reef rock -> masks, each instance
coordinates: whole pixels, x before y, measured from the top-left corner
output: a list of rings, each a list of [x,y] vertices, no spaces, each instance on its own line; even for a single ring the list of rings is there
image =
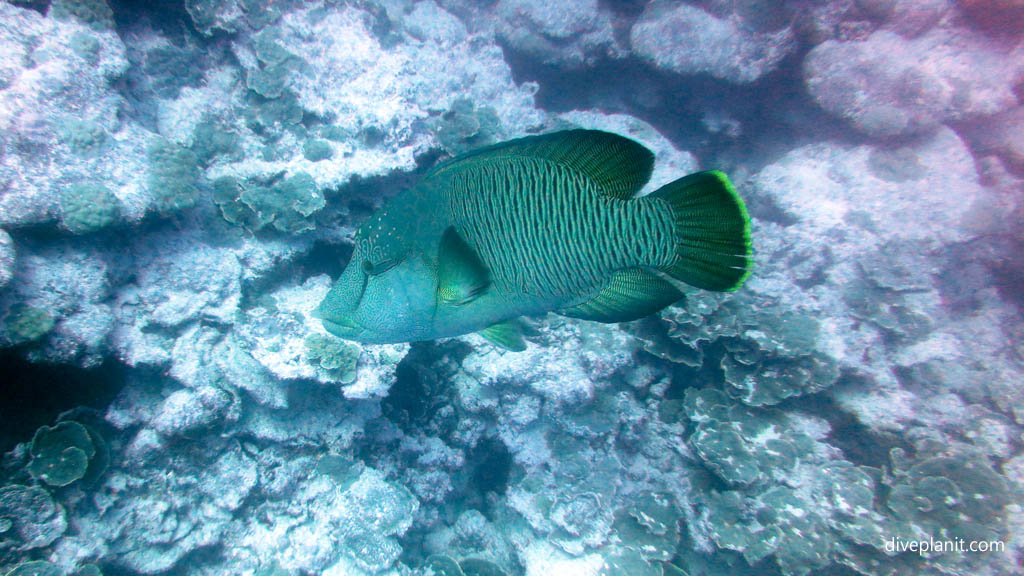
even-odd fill
[[[911,41],[887,30],[878,30],[862,41],[829,40],[815,47],[807,56],[803,65],[804,79],[808,91],[825,110],[850,122],[857,130],[876,137],[905,135],[934,130],[941,124],[995,114],[1016,106],[1018,102],[1013,89],[1024,77],[1024,47],[1010,47],[969,30],[937,28]]]
[[[577,69],[607,58],[621,57],[627,52],[616,38],[614,32],[613,14],[596,0],[568,3],[557,3],[540,0],[501,0],[494,8],[496,35],[515,51],[531,56],[545,64],[554,65],[567,69]]]
[[[772,15],[786,12],[781,5],[766,7],[744,13],[728,10],[711,12],[692,4],[669,2],[653,2],[646,7],[643,14],[633,26],[631,32],[631,45],[635,53],[659,69],[682,75],[706,74],[738,84],[750,83],[776,68],[780,61],[796,49],[795,35],[784,17],[776,18]]]
[[[2,288],[13,278],[16,254],[14,243],[11,237],[6,231],[0,230],[0,288]]]
[[[110,192],[106,207],[93,203],[93,209],[114,210],[122,219],[139,221],[153,202],[146,180],[147,170],[143,153],[154,136],[134,122],[119,116],[124,100],[114,83],[129,68],[125,47],[120,38],[100,21],[91,24],[73,13],[64,18],[45,18],[36,12],[5,3],[0,6],[0,50],[5,56],[0,68],[0,129],[4,134],[0,159],[0,182],[6,191],[0,199],[0,223],[9,226],[49,223],[68,218],[92,217],[85,213],[68,216],[75,198],[64,192],[73,185],[104,186]]]

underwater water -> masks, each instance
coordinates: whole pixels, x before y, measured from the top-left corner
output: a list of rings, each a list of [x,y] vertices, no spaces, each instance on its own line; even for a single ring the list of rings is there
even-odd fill
[[[1015,0],[574,0],[167,0],[0,0],[0,575],[369,576],[767,576],[1008,575],[1024,573],[1024,5]],[[630,322],[598,322],[553,306],[524,320],[522,341],[496,332],[383,344],[337,338],[316,311],[349,264],[362,265],[357,227],[451,158],[507,140],[571,129],[598,130],[627,138],[653,154],[653,170],[639,194],[648,195],[692,172],[717,169],[728,175],[749,216],[753,273],[733,292],[687,288],[683,300]],[[488,285],[469,273],[451,301],[464,306]],[[391,214],[382,229],[429,218],[433,205]],[[612,227],[622,247],[651,237]],[[395,265],[385,258],[363,268],[368,279]]]

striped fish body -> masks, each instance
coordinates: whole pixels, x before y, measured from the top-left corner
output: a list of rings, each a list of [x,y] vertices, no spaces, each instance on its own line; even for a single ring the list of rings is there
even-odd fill
[[[678,179],[646,197],[634,197],[650,176],[654,156],[632,140],[604,132],[576,130],[514,140],[467,154],[431,170],[414,188],[399,195],[366,221],[356,233],[353,258],[317,310],[327,330],[337,336],[369,343],[426,340],[477,331],[506,348],[521,349],[526,345],[509,321],[521,316],[550,312],[602,322],[630,321],[655,312],[681,298],[678,281],[711,290],[735,290],[745,281],[752,264],[749,220],[744,205],[724,174],[712,170]]]
[[[668,264],[673,256],[672,221],[669,211],[650,199],[621,199],[607,196],[586,173],[538,157],[510,157],[486,162],[463,163],[433,176],[431,187],[439,192],[453,227],[476,252],[490,272],[493,298],[480,303],[474,313],[495,320],[487,306],[501,310],[505,318],[537,314],[571,307],[594,297],[616,271],[638,266],[660,267]]]

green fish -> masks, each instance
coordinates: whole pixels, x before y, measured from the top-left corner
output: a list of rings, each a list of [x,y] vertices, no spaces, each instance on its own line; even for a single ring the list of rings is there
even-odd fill
[[[526,348],[515,319],[553,311],[566,316],[609,323],[631,321],[654,313],[682,298],[678,281],[706,290],[729,291],[738,289],[750,274],[753,263],[749,216],[744,204],[725,174],[716,170],[687,175],[644,197],[634,197],[650,177],[655,156],[642,145],[618,135],[594,130],[573,130],[517,139],[471,152],[433,168],[411,189],[398,195],[363,223],[357,231],[351,260],[316,312],[327,331],[342,338],[367,343],[398,343],[450,337],[478,331],[492,342],[514,351]]]

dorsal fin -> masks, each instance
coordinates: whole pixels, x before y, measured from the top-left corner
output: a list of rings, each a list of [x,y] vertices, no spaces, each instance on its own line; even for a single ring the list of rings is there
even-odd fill
[[[459,305],[465,304],[477,298],[490,284],[490,273],[477,254],[458,233],[453,226],[449,226],[444,232],[440,241],[438,259],[438,299],[446,304]]]
[[[469,152],[435,168],[434,173],[439,174],[475,163],[498,160],[513,157],[543,158],[579,171],[587,175],[596,182],[604,193],[614,198],[627,199],[633,197],[649,179],[653,168],[654,156],[652,152],[637,142],[619,135],[601,131],[577,129],[521,138]]]
[[[640,268],[631,268],[616,272],[600,292],[590,300],[579,305],[560,311],[560,315],[607,323],[625,322],[639,319],[654,313],[682,298],[683,294],[668,281],[647,270]]]

